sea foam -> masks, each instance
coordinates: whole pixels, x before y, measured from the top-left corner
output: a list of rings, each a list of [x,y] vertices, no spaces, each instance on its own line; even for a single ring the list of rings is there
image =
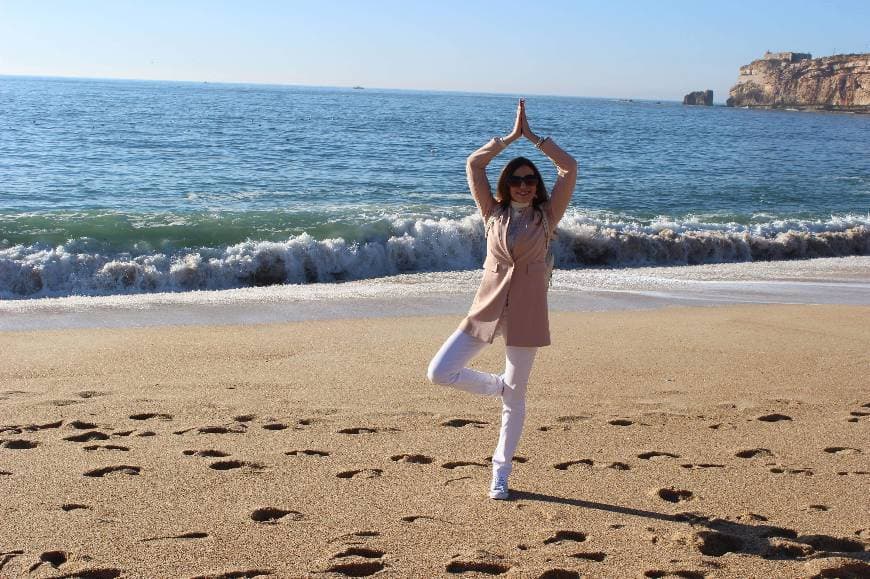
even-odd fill
[[[482,220],[474,215],[456,219],[392,219],[389,233],[350,243],[343,238],[317,239],[304,232],[282,241],[250,240],[222,247],[183,248],[165,252],[101,250],[98,242],[84,238],[51,247],[40,244],[11,246],[0,250],[0,296],[5,299],[89,295],[104,295],[225,289],[282,284],[332,283],[412,273],[469,270],[479,268],[486,251]],[[824,221],[772,221],[753,226],[661,218],[647,224],[572,211],[560,222],[553,245],[557,267],[570,270],[591,267],[633,267],[657,265],[681,265],[870,255],[870,216],[843,216]]]

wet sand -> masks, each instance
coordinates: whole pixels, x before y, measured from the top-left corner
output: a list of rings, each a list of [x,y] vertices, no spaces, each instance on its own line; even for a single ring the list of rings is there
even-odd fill
[[[553,346],[540,350],[530,383],[526,424],[511,480],[512,500],[500,502],[485,498],[501,409],[499,399],[478,397],[426,382],[426,364],[462,316],[443,316],[312,321],[238,326],[183,326],[0,332],[0,577],[320,577],[363,576],[646,577],[798,577],[870,575],[870,516],[866,504],[870,467],[870,306],[757,305],[552,314]],[[473,364],[480,369],[501,371],[503,348],[499,341]]]

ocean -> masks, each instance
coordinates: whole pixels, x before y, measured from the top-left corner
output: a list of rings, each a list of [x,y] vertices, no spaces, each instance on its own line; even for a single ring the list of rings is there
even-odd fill
[[[494,135],[505,135],[511,128],[517,98],[510,95],[180,82],[0,77],[0,300],[19,300],[71,296],[107,296],[230,289],[287,284],[334,284],[399,276],[412,286],[415,275],[478,271],[485,252],[483,227],[466,185],[465,157]],[[551,136],[580,163],[577,188],[553,246],[559,270],[579,274],[590,269],[630,270],[635,268],[870,255],[870,116],[683,106],[679,103],[525,95],[530,123],[538,134]],[[529,142],[518,142],[489,165],[493,184],[502,165],[513,156],[526,155],[540,166],[549,187],[556,170]]]

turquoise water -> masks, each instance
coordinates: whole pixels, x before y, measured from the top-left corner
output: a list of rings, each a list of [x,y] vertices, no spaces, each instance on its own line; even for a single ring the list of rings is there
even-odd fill
[[[180,291],[290,282],[339,281],[410,272],[477,268],[483,256],[482,231],[465,183],[464,158],[493,135],[509,132],[516,98],[502,95],[221,84],[0,77],[0,297]],[[529,96],[527,107],[534,130],[552,137],[579,160],[580,180],[570,209],[562,223],[556,251],[560,266],[669,264],[870,254],[870,117],[683,106],[677,103]],[[536,160],[551,186],[555,169],[530,144],[514,145],[490,166],[491,181],[508,158],[522,154]]]

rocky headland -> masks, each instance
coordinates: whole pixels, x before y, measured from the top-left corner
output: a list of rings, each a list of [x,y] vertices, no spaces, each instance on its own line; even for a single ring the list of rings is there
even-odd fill
[[[767,52],[764,57],[741,67],[737,83],[732,87],[726,105],[731,106],[757,108],[792,108],[802,110],[822,110],[870,113],[870,53],[836,55],[814,59],[810,54],[789,52],[773,53]]]

